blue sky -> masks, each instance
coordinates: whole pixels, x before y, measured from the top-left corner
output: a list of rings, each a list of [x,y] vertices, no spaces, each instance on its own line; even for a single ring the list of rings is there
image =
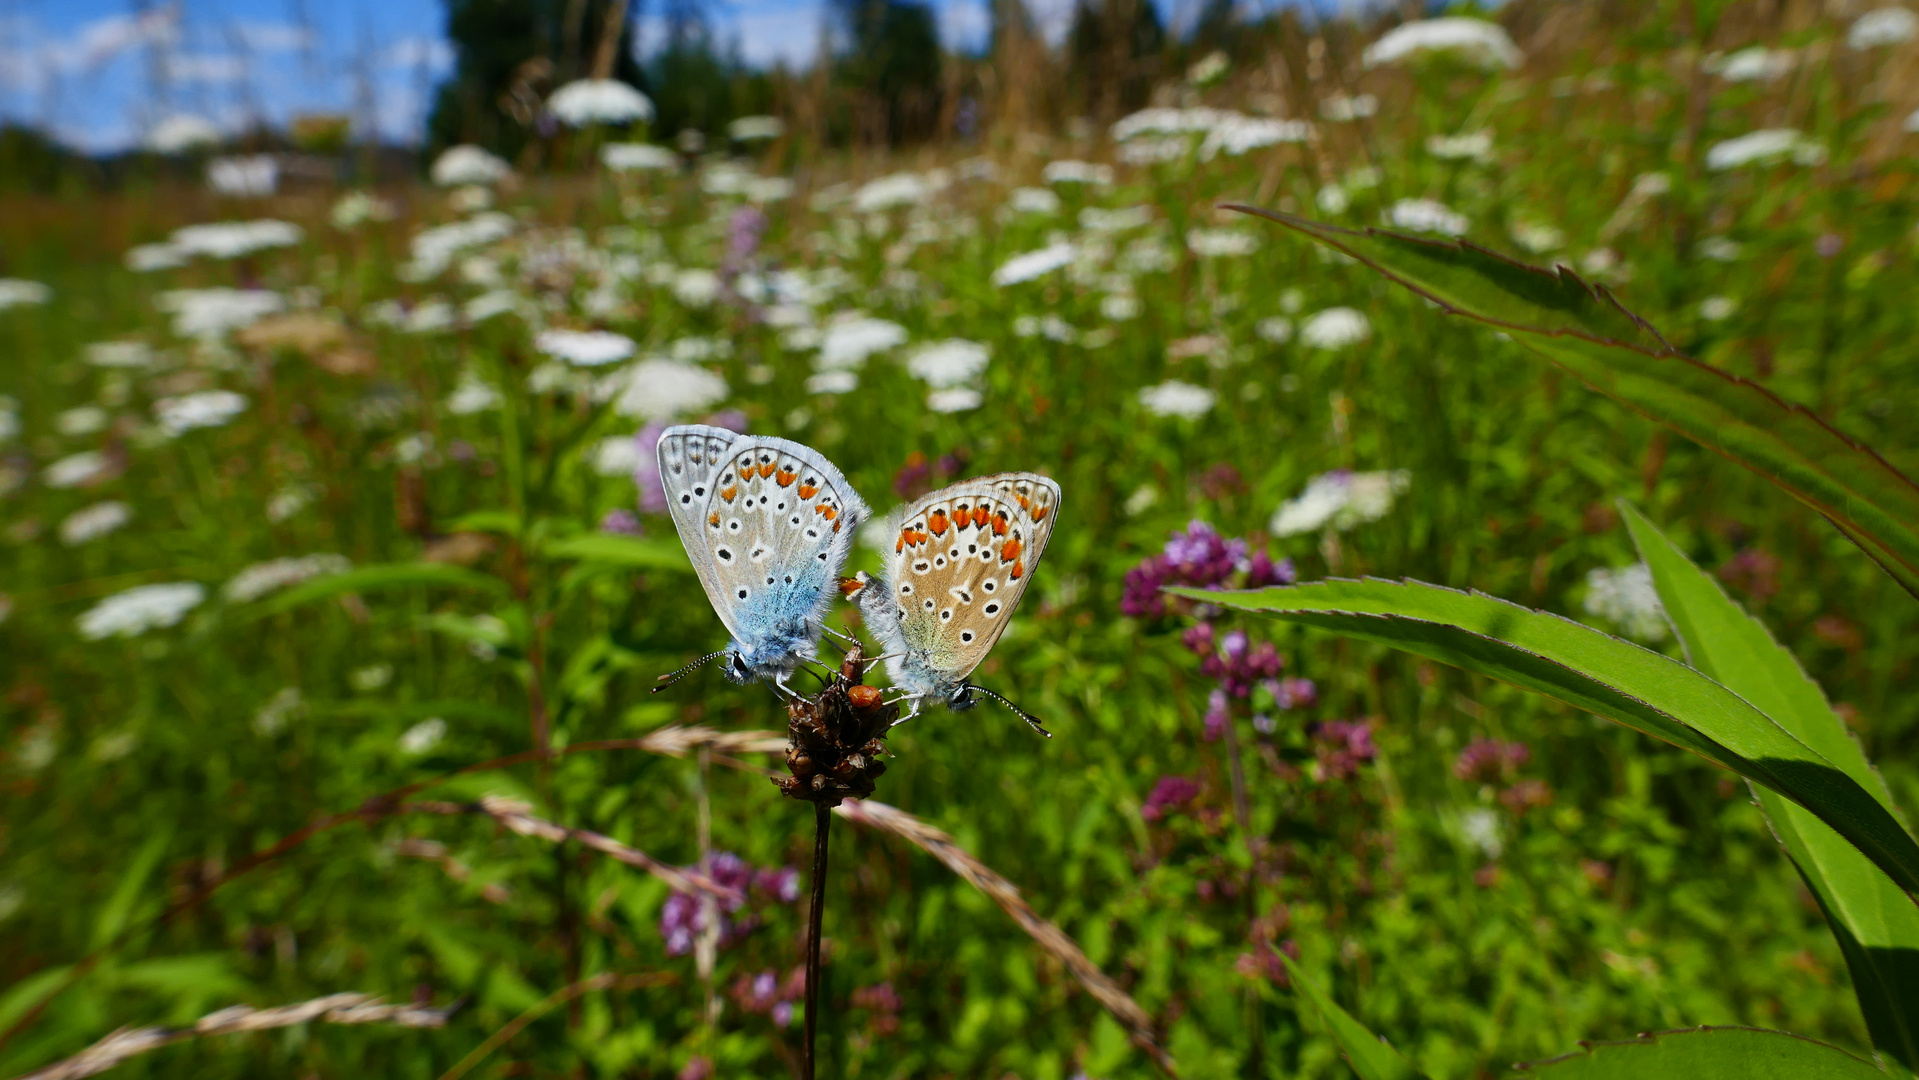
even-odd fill
[[[432,87],[452,63],[439,0],[0,0],[0,115],[49,128],[69,144],[97,152],[133,146],[158,119],[181,112],[205,116],[223,127],[238,128],[257,116],[279,125],[300,111],[343,112],[399,141],[416,139]],[[803,65],[817,55],[822,19],[821,0],[713,0],[710,7],[721,35],[738,41],[751,62]],[[947,42],[969,43],[984,38],[986,0],[936,0]]]

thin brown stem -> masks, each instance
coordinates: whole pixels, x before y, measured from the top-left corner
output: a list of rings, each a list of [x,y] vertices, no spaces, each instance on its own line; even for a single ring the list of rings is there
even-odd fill
[[[815,1080],[821,941],[831,815],[831,810],[825,803],[815,803],[816,819],[816,839],[814,855],[806,966],[804,1033],[801,1080]]]

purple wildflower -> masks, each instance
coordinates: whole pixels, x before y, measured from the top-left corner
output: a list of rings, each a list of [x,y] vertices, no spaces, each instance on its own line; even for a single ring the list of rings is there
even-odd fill
[[[1328,721],[1316,725],[1313,732],[1316,754],[1325,780],[1341,780],[1354,776],[1361,765],[1373,761],[1378,752],[1372,742],[1370,721]]]
[[[638,491],[638,509],[646,513],[664,513],[669,506],[660,473],[657,455],[658,444],[668,425],[660,421],[651,421],[635,434],[635,446],[639,461],[632,476]]]
[[[631,511],[620,507],[607,512],[600,522],[599,532],[631,536],[643,536],[645,530],[639,518]]]
[[[1276,707],[1282,710],[1312,706],[1316,703],[1317,695],[1316,684],[1309,678],[1289,677],[1282,679],[1270,679],[1263,684],[1274,699]]]
[[[1483,783],[1495,783],[1507,780],[1530,759],[1530,749],[1523,743],[1501,741],[1493,739],[1475,739],[1457,756],[1454,766],[1455,776],[1464,781]]]
[[[1199,794],[1200,786],[1195,780],[1179,775],[1167,775],[1160,778],[1141,810],[1142,817],[1149,822],[1155,822],[1182,808]]]
[[[1211,692],[1207,711],[1204,717],[1204,739],[1209,742],[1217,741],[1222,738],[1231,719],[1229,700],[1225,690],[1216,688]]]
[[[1120,609],[1124,615],[1154,619],[1163,618],[1167,613],[1165,598],[1160,590],[1168,583],[1168,566],[1163,556],[1154,555],[1125,572]]]
[[[702,422],[711,426],[721,427],[739,434],[745,434],[749,425],[749,420],[745,413],[738,409],[724,409],[708,416]]]

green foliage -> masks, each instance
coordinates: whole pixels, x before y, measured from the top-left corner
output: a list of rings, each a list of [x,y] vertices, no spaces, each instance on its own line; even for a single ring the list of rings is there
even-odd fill
[[[1668,658],[1565,619],[1484,596],[1415,583],[1368,582],[1330,582],[1227,594],[1174,589],[1177,594],[1400,648],[1539,692],[1678,745],[1787,796],[1839,831],[1909,889],[1919,891],[1919,846],[1873,792],[1727,688]]]
[[[1560,1080],[1825,1080],[1863,1080],[1885,1076],[1879,1069],[1832,1046],[1785,1033],[1741,1028],[1701,1028],[1696,1030],[1664,1032],[1627,1041],[1592,1043],[1580,1052],[1523,1067],[1525,1075],[1537,1074]]]
[[[1919,598],[1919,487],[1871,449],[1862,446],[1804,407],[1791,405],[1763,387],[1672,350],[1651,326],[1621,307],[1603,288],[1594,290],[1563,266],[1553,272],[1525,266],[1468,243],[1440,241],[1374,229],[1351,230],[1238,206],[1295,229],[1359,260],[1449,310],[1492,325],[1602,392],[1751,469],[1823,515]]]
[[[1347,1060],[1361,1080],[1413,1080],[1422,1077],[1390,1044],[1367,1029],[1337,1005],[1325,992],[1312,982],[1291,958],[1286,957],[1284,963],[1297,995],[1308,1001],[1333,1034]]]

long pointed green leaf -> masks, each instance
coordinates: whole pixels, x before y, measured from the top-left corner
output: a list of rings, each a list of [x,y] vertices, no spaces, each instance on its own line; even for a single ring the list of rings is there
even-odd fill
[[[1863,751],[1793,656],[1634,508],[1622,501],[1623,515],[1692,667],[1744,698],[1852,778],[1889,809],[1897,810]],[[1919,1068],[1919,908],[1889,877],[1824,823],[1771,791],[1754,789],[1773,828],[1823,909],[1845,954],[1861,1009],[1876,1048],[1909,1070]]]
[[[542,549],[542,555],[553,558],[609,563],[632,568],[670,570],[691,572],[692,566],[679,540],[648,539],[605,533],[584,533],[546,544]]]
[[[1245,206],[1231,207],[1287,226],[1351,256],[1450,311],[1490,324],[1607,395],[1754,471],[1826,517],[1915,595],[1919,597],[1919,486],[1870,449],[1856,443],[1802,407],[1786,403],[1765,388],[1674,351],[1649,324],[1622,308],[1604,287],[1589,286],[1565,267],[1550,271],[1521,264],[1464,241],[1444,241],[1374,229],[1351,230]]]
[[[1889,810],[1855,780],[1735,694],[1683,664],[1566,619],[1488,597],[1416,582],[1398,583],[1368,579],[1232,592],[1168,589],[1170,593],[1386,644],[1527,688],[1636,729],[1720,763],[1806,807],[1871,858],[1908,892],[1919,890],[1919,847]]]
[[[1886,1074],[1866,1062],[1835,1047],[1788,1033],[1747,1028],[1703,1028],[1657,1033],[1623,1041],[1586,1043],[1580,1051],[1559,1058],[1516,1066],[1526,1076],[1539,1075],[1549,1080],[1885,1080]]]
[[[1290,957],[1280,952],[1279,957],[1285,965],[1292,985],[1299,995],[1307,999],[1324,1020],[1355,1072],[1364,1080],[1423,1080],[1423,1076],[1389,1044],[1343,1010],[1325,993],[1307,978],[1304,973]]]

